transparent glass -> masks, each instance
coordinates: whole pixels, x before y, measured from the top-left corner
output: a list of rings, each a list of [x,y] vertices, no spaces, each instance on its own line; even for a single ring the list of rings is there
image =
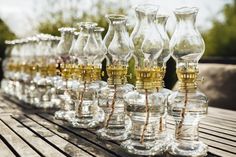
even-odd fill
[[[164,141],[160,139],[159,127],[160,129],[160,119],[164,113],[165,100],[165,96],[158,92],[157,92],[154,80],[155,80],[155,67],[157,58],[159,57],[163,49],[163,41],[158,29],[155,23],[156,17],[157,12],[159,7],[155,5],[147,4],[142,5],[138,5],[135,9],[138,21],[132,33],[131,37],[134,43],[135,50],[134,53],[136,64],[136,90],[133,92],[125,93],[124,97],[132,123],[131,134],[131,138],[127,140],[120,145],[128,151],[133,154],[144,155],[162,155],[165,149],[165,145]]]
[[[117,85],[113,88],[106,86],[102,88],[101,88],[99,96],[99,106],[102,108],[105,113],[105,119],[103,124],[103,128],[98,130],[97,133],[98,137],[103,138],[101,139],[112,140],[121,141],[127,139],[131,128],[131,122],[129,118],[126,114],[126,106],[123,98],[124,94],[128,92],[133,91],[134,87],[132,85],[128,84],[126,85]]]
[[[113,32],[114,34],[110,43],[108,47],[108,54],[110,54],[111,58],[111,59],[110,63],[113,64],[119,65],[123,65],[127,66],[128,62],[131,58],[132,53],[133,49],[133,44],[130,40],[129,35],[126,28],[127,18],[126,16],[122,15],[107,15],[108,20],[109,18],[109,22],[112,26],[113,24]]]
[[[36,55],[36,51],[39,49],[38,44],[39,40],[37,36],[34,36],[29,39],[29,45],[28,50],[30,58],[30,59],[27,63],[27,72],[29,75],[29,79],[25,81],[25,101],[30,104],[34,105],[34,99],[36,96],[37,95],[36,84],[34,81],[34,79],[38,71],[37,64]]]
[[[54,115],[55,119],[67,120],[72,116],[74,111],[73,111],[75,107],[70,94],[69,95],[71,89],[70,89],[68,85],[69,85],[72,78],[71,71],[71,62],[72,58],[71,57],[70,50],[73,45],[72,46],[72,42],[74,39],[74,34],[75,28],[65,27],[63,27],[58,29],[61,33],[61,38],[55,52],[57,56],[56,60],[57,64],[57,74],[58,76],[54,78],[54,86],[56,91],[56,95],[54,95],[54,101],[58,102],[59,106],[60,106],[60,110],[56,111]]]
[[[170,59],[171,54],[169,48],[169,42],[170,40],[166,30],[166,24],[169,16],[168,15],[158,14],[156,18],[156,24],[159,31],[161,35],[163,42],[163,49],[159,56],[157,60],[157,66],[163,67],[167,67],[166,66],[167,61]]]
[[[204,52],[205,48],[205,45],[203,39],[200,34],[195,25],[196,18],[198,11],[198,9],[194,7],[183,7],[181,8],[177,8],[174,12],[177,20],[177,24],[174,32],[171,38],[170,45],[170,50],[172,54],[172,56],[175,60],[177,64],[177,68],[180,67],[192,66],[196,66],[199,60],[202,56]]]
[[[150,63],[153,64],[153,60],[157,59],[161,52],[163,47],[163,41],[160,33],[155,23],[157,12],[159,7],[155,5],[147,4],[143,4],[145,5],[138,5],[135,9],[136,16],[137,18],[137,22],[131,34],[131,38],[134,44],[134,54],[136,61],[136,66],[142,67],[144,66],[144,62],[145,60]],[[148,51],[145,49],[152,49],[152,51]]]
[[[168,97],[172,92],[172,91],[166,88],[164,88],[164,78],[166,70],[166,64],[167,62],[170,58],[171,54],[169,48],[169,42],[170,40],[166,30],[166,24],[169,16],[167,15],[161,14],[157,14],[156,20],[156,24],[159,31],[163,40],[163,49],[161,53],[157,59],[156,66],[156,67],[160,69],[160,70],[156,77],[157,77],[157,81],[160,81],[160,84],[157,83],[157,91],[164,95],[165,97],[165,111],[164,115],[160,118],[160,127],[159,129],[160,133],[159,137],[160,141],[161,139],[167,144],[165,145],[169,144],[172,139],[172,135],[168,132],[167,127],[166,119],[167,117],[167,101]]]
[[[161,155],[165,149],[164,141],[158,139],[159,125],[159,121],[160,117],[164,114],[164,104],[165,98],[162,94],[158,93],[155,90],[151,91],[145,90],[130,92],[124,96],[128,112],[129,112],[132,123],[131,133],[131,137],[127,140],[121,144],[127,151],[134,154],[143,155],[154,155],[158,154]]]
[[[126,27],[127,17],[123,15],[110,14],[106,16],[109,24],[109,30],[104,40],[106,44],[109,40],[108,49],[108,53],[109,65],[107,68],[109,72],[108,73],[109,78],[108,81],[108,86],[102,88],[99,92],[99,104],[103,109],[105,113],[105,119],[104,123],[103,128],[97,131],[98,137],[109,140],[125,140],[128,136],[130,128],[130,121],[126,114],[126,108],[123,97],[125,93],[133,90],[133,86],[126,84],[126,77],[128,62],[131,56],[133,48],[133,45],[129,37]]]
[[[176,62],[178,81],[179,79],[179,90],[171,94],[168,99],[168,114],[174,118],[175,122],[175,138],[174,142],[169,145],[168,149],[168,153],[177,156],[207,156],[207,145],[199,141],[199,137],[198,126],[201,119],[206,116],[207,112],[208,101],[206,96],[202,93],[197,90],[198,64],[199,60],[203,54],[205,49],[205,45],[203,40],[195,25],[196,17],[198,9],[194,7],[181,7],[183,8],[178,8],[174,11],[177,21],[177,25],[173,35],[170,41],[170,50],[172,53],[172,55]]]
[[[168,114],[170,115],[174,118],[175,124],[175,138],[174,142],[170,145],[168,149],[168,153],[179,156],[206,156],[207,154],[207,146],[203,142],[199,141],[199,132],[198,130],[199,126],[199,122],[201,118],[205,117],[207,113],[208,103],[207,97],[202,93],[198,91],[188,92],[183,92],[177,91],[170,95],[168,99]]]
[[[5,41],[6,46],[7,46],[4,53],[5,53],[5,58],[2,64],[3,68],[3,72],[4,72],[3,76],[4,76],[1,82],[1,89],[4,93],[9,94],[11,82],[10,79],[11,69],[12,71],[11,66],[11,60],[12,60],[11,56],[11,52],[14,46],[14,41]]]
[[[50,52],[50,43],[49,41],[50,35],[44,34],[39,34],[38,36],[39,40],[38,44],[39,48],[38,52],[36,53],[37,57],[37,65],[38,71],[36,75],[33,80],[36,85],[35,92],[36,94],[34,98],[34,104],[36,107],[43,108],[51,108],[52,106],[51,102],[50,102],[48,93],[47,92],[48,90],[46,76],[47,78],[47,62],[48,56]]]
[[[106,48],[104,41],[103,43],[102,35],[102,31],[103,33],[105,29],[101,27],[95,27],[94,32],[95,38],[99,47],[100,53],[99,51],[99,55],[97,55],[94,61],[94,65],[99,66],[101,66],[102,61],[105,59],[107,51],[107,46]]]
[[[100,76],[95,71],[96,68],[100,69],[101,63],[98,63],[96,67],[95,62],[96,58],[102,54],[105,54],[102,50],[95,37],[95,29],[96,23],[86,22],[81,22],[80,25],[80,34],[76,42],[73,52],[74,56],[78,57],[78,61],[79,67],[78,68],[79,76],[78,74],[79,83],[78,87],[76,91],[73,96],[73,100],[76,105],[75,111],[75,115],[70,121],[73,127],[82,128],[93,128],[99,125],[104,119],[103,115],[103,111],[99,108],[98,104],[98,100],[97,93],[100,88],[99,78]]]

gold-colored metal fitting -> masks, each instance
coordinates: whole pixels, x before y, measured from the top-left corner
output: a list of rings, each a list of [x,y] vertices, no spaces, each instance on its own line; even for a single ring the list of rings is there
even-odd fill
[[[55,76],[56,74],[56,64],[49,64],[48,67],[48,71],[47,71],[49,76]]]
[[[155,82],[156,88],[161,89],[159,88],[163,88],[164,84],[164,81],[163,80],[166,72],[166,68],[164,67],[156,67],[155,70]]]
[[[86,81],[88,83],[93,81],[93,66],[91,65],[79,65],[77,71],[76,69],[77,76],[80,81]]]
[[[7,62],[7,69],[10,71],[14,71],[14,65],[10,60],[8,64]]]
[[[29,63],[25,63],[23,66],[23,71],[27,74],[31,75],[32,71],[31,66]]]
[[[100,67],[96,67],[96,65],[93,69],[93,74],[92,72],[93,75],[92,76],[94,81],[102,79],[101,78],[101,68]]]
[[[13,68],[15,72],[20,72],[21,70],[22,65],[19,63],[15,63],[17,64],[13,64]]]
[[[72,77],[74,66],[73,64],[60,64],[61,74],[62,77],[67,80],[72,78]]]
[[[111,85],[118,85],[125,84],[127,82],[126,77],[127,71],[127,67],[122,65],[111,65],[107,67],[108,80],[108,84]]]
[[[136,85],[137,89],[144,89],[151,90],[156,88],[155,81],[155,73],[156,75],[155,69],[151,68],[136,68]]]
[[[47,75],[47,68],[49,68],[45,65],[41,65],[43,64],[39,65],[39,72],[41,76],[46,77]]]
[[[192,69],[192,67],[190,68],[177,68],[177,75],[179,82],[179,90],[195,90],[197,87],[198,76],[199,72],[198,68],[194,67]]]

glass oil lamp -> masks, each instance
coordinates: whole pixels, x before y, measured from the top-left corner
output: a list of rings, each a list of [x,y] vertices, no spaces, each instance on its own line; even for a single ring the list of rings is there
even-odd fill
[[[46,40],[47,44],[46,42],[47,47],[45,51],[45,55],[46,57],[44,59],[46,68],[47,68],[45,72],[45,77],[44,75],[45,81],[46,91],[43,96],[42,98],[43,100],[43,104],[44,108],[55,108],[59,107],[59,105],[60,101],[57,101],[55,98],[56,94],[55,96],[54,78],[56,75],[57,71],[56,67],[55,50],[56,45],[57,47],[58,42],[58,38],[50,35],[49,34]]]
[[[206,116],[207,112],[208,101],[206,95],[197,90],[198,72],[199,74],[198,66],[198,62],[204,52],[205,46],[204,42],[202,38],[195,25],[196,17],[198,9],[194,7],[183,7],[177,9],[174,11],[177,21],[177,25],[173,35],[170,42],[170,48],[172,55],[176,62],[176,72],[178,77],[179,83],[179,87],[178,91],[174,92],[169,96],[168,101],[168,114],[174,118],[175,122],[175,139],[173,143],[171,143],[168,149],[168,153],[175,156],[206,156],[207,152],[207,146],[203,142],[199,141],[199,135],[198,128],[200,119]]]
[[[23,81],[23,77],[22,77],[24,73],[23,71],[24,59],[24,49],[26,45],[27,41],[24,39],[20,39],[20,44],[18,48],[18,52],[17,67],[17,73],[15,73],[15,95],[18,99],[22,99],[22,95]]]
[[[26,42],[23,46],[21,54],[22,55],[21,58],[22,56],[21,62],[22,66],[21,70],[22,68],[21,77],[21,87],[22,85],[21,93],[22,93],[20,98],[19,99],[23,101],[26,101],[27,92],[28,88],[28,84],[31,79],[30,74],[30,68],[29,70],[28,66],[30,62],[31,56],[30,48],[31,44],[31,38],[29,37],[25,39],[25,43]]]
[[[131,56],[133,49],[133,45],[129,37],[126,27],[127,17],[123,15],[118,15],[112,14],[106,16],[108,20],[109,24],[109,29],[113,28],[113,33],[108,33],[106,38],[111,40],[108,46],[109,64],[107,67],[108,79],[108,86],[101,89],[100,97],[101,101],[105,114],[105,118],[103,128],[97,131],[98,137],[108,140],[123,140],[127,139],[129,133],[130,127],[130,121],[126,115],[126,108],[123,97],[125,93],[132,91],[133,87],[127,84],[126,78],[127,74],[127,70],[128,62]]]
[[[55,36],[51,36],[49,39],[50,48],[49,51],[50,51],[49,55],[47,59],[47,79],[46,77],[47,84],[49,88],[48,91],[47,91],[50,97],[50,100],[54,108],[60,108],[60,105],[61,101],[57,95],[56,91],[55,82],[57,79],[58,78],[57,73],[57,55],[56,57],[57,47],[60,40],[60,37]]]
[[[36,96],[37,95],[36,82],[34,82],[34,79],[38,73],[38,69],[37,56],[36,54],[39,54],[36,52],[40,50],[39,45],[39,38],[36,36],[32,36],[34,37],[30,37],[29,40],[28,54],[30,57],[26,65],[26,72],[29,76],[29,79],[25,81],[25,102],[30,103],[28,104],[34,105],[34,99]]]
[[[60,105],[60,110],[56,111],[54,115],[56,119],[67,120],[71,115],[71,111],[74,110],[74,104],[69,93],[68,93],[70,89],[68,87],[69,82],[72,78],[72,67],[70,53],[70,48],[71,48],[74,37],[75,28],[65,27],[63,27],[58,29],[61,33],[61,38],[55,53],[56,53],[57,57],[56,59],[57,65],[57,77],[54,78],[54,85],[56,89],[57,97],[54,98],[61,100]]]
[[[4,59],[2,64],[4,73],[3,74],[3,78],[1,82],[1,87],[2,91],[6,94],[9,94],[9,90],[11,87],[10,74],[11,76],[11,60],[12,60],[11,56],[11,52],[14,44],[13,45],[14,41],[13,40],[11,41],[7,41],[9,40],[5,41],[6,49],[4,53],[5,53],[5,59]]]
[[[50,101],[49,100],[47,93],[46,95],[47,89],[47,85],[46,81],[47,73],[47,59],[49,51],[48,52],[49,48],[48,39],[49,35],[47,34],[38,34],[37,36],[39,39],[39,44],[38,42],[39,50],[37,50],[37,57],[36,62],[37,60],[37,65],[38,71],[35,77],[34,76],[34,81],[36,85],[35,92],[37,92],[37,94],[35,98],[34,99],[34,104],[37,106],[35,107],[43,108],[47,108],[49,104],[47,104],[45,103]]]
[[[168,15],[161,14],[157,14],[156,20],[156,24],[159,31],[163,40],[163,49],[160,55],[156,61],[155,71],[156,73],[156,88],[158,92],[162,93],[165,97],[165,111],[164,115],[160,118],[159,133],[158,132],[160,141],[162,139],[166,144],[166,145],[171,142],[169,141],[173,139],[172,138],[171,134],[168,133],[166,127],[167,109],[167,101],[168,97],[172,92],[171,90],[164,88],[164,78],[166,70],[166,64],[169,59],[171,55],[170,51],[169,50],[169,38],[165,27],[168,19]]]
[[[76,104],[75,112],[75,116],[71,119],[71,123],[73,127],[82,128],[93,128],[99,125],[103,118],[101,115],[102,111],[98,106],[97,91],[99,87],[97,80],[101,79],[100,73],[101,69],[100,68],[101,60],[103,60],[104,53],[96,40],[94,31],[97,24],[90,22],[82,22],[78,25],[80,25],[80,33],[78,38],[74,46],[74,53],[76,53],[78,63],[78,67],[77,67],[75,72],[79,82],[78,88],[76,90],[76,94],[74,100]]]
[[[14,58],[14,67],[13,80],[14,80],[13,84],[13,88],[14,90],[12,94],[16,97],[19,98],[21,93],[21,82],[22,66],[22,53],[21,55],[23,44],[24,46],[25,42],[23,39],[19,39],[17,42],[17,45]]]
[[[12,90],[14,86],[13,83],[14,66],[14,50],[16,46],[15,40],[11,40],[13,41],[6,41],[5,44],[7,45],[7,49],[6,49],[5,53],[7,57],[6,57],[7,59],[3,61],[4,78],[1,83],[1,87],[4,92],[9,95],[12,95]]]
[[[130,139],[126,140],[121,144],[124,149],[133,154],[144,155],[162,155],[165,147],[165,143],[159,137],[159,127],[160,119],[164,113],[165,99],[164,95],[156,90],[156,71],[155,67],[156,61],[163,49],[163,41],[155,23],[158,6],[146,4],[137,6],[135,10],[138,20],[137,24],[131,36],[134,43],[135,49],[134,53],[136,62],[136,90],[128,93],[123,96],[127,105],[127,110],[130,114],[130,116],[132,123],[131,134]]]

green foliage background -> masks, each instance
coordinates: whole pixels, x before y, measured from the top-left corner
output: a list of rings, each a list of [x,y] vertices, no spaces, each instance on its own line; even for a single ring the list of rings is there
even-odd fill
[[[217,20],[213,19],[213,27],[207,32],[203,35],[205,40],[206,46],[206,50],[205,55],[208,56],[213,56],[232,57],[236,57],[236,0],[234,0],[232,4],[228,4],[224,6],[223,10],[224,18],[225,18],[224,22],[221,22]]]
[[[7,25],[6,25],[2,19],[0,19],[0,54],[1,62],[2,64],[2,62],[5,57],[5,53],[4,53],[6,48],[5,41],[6,40],[11,40],[15,38],[14,32],[13,34],[11,31],[11,29],[10,31]],[[3,76],[2,65],[1,63],[0,66],[0,81]]]

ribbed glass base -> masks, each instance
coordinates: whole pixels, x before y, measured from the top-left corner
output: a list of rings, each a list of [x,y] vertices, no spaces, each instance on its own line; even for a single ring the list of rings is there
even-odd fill
[[[130,139],[122,143],[121,145],[124,149],[130,153],[140,155],[150,156],[153,155],[163,155],[164,153],[164,147],[165,147],[163,142],[158,140],[156,141],[150,141],[152,142],[146,141],[142,144],[141,145],[140,140],[134,140]]]
[[[198,141],[192,141],[190,142],[186,141],[178,142],[180,141],[175,141],[169,145],[168,150],[167,150],[170,155],[177,156],[184,156],[199,157],[206,156],[207,154],[208,146],[203,143],[204,142]]]
[[[97,131],[97,136],[102,139],[109,140],[121,141],[126,140],[129,134],[126,130],[127,129],[111,129],[103,128]]]

